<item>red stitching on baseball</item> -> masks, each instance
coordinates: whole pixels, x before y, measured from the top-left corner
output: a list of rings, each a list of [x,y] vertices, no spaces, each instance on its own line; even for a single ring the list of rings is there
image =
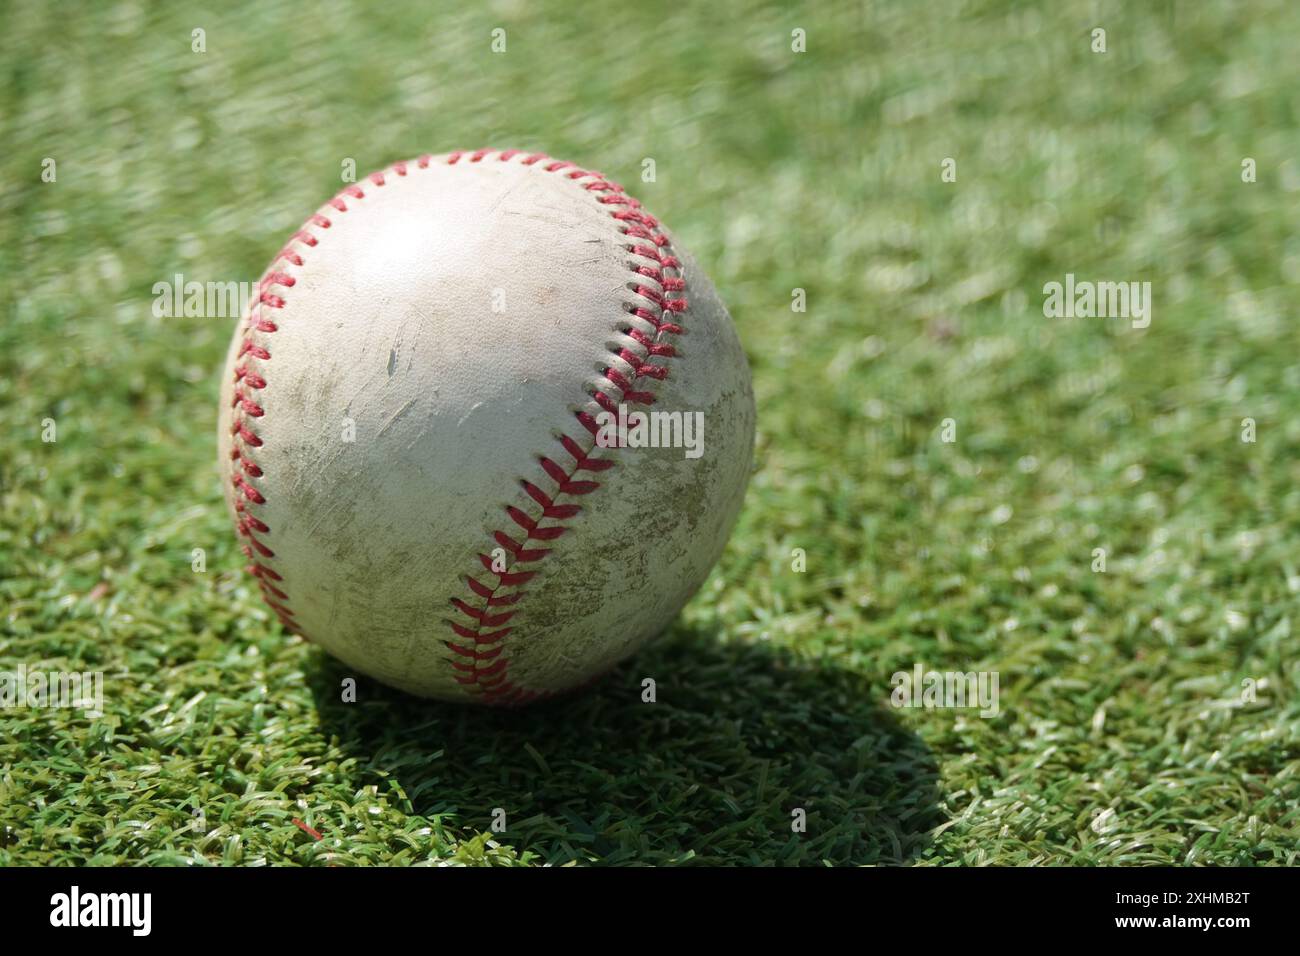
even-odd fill
[[[295,241],[313,249],[319,241],[306,227],[331,228],[331,220],[318,213],[312,215],[275,256],[258,286],[258,294],[244,322],[244,336],[237,357],[246,360],[234,368],[233,414],[231,428],[231,483],[238,493],[234,500],[236,533],[246,542],[240,548],[251,563],[246,569],[256,580],[265,602],[289,631],[302,634],[302,627],[296,622],[286,591],[272,582],[282,582],[284,578],[261,560],[275,558],[275,552],[257,536],[270,534],[271,528],[249,510],[251,506],[265,506],[266,496],[248,480],[264,478],[264,470],[252,459],[250,449],[264,447],[263,439],[249,428],[245,418],[261,418],[265,413],[263,407],[248,396],[243,389],[261,390],[267,387],[266,377],[249,369],[245,356],[268,362],[272,354],[253,340],[254,333],[273,334],[279,327],[264,316],[263,309],[284,309],[284,297],[268,290],[274,285],[288,290],[296,285],[296,278],[275,268],[281,259],[301,268],[304,258],[291,247]],[[341,194],[363,199],[362,190],[354,185],[344,189]],[[328,204],[342,212],[347,207],[338,196]]]
[[[509,622],[518,611],[489,614],[489,609],[517,604],[526,594],[521,589],[537,572],[516,570],[517,566],[543,561],[552,549],[531,547],[529,543],[555,540],[569,530],[562,524],[541,525],[542,520],[565,522],[580,513],[580,505],[559,503],[535,484],[524,479],[521,486],[541,510],[535,517],[512,505],[506,509],[508,519],[524,533],[522,539],[499,529],[491,533],[492,540],[508,557],[500,570],[489,554],[478,555],[491,584],[467,575],[464,582],[480,604],[454,598],[451,606],[471,623],[446,620],[455,638],[444,642],[461,660],[450,661],[458,684],[481,693],[487,703],[520,704],[548,695],[518,686],[508,678],[509,657],[500,657],[502,640],[512,629],[489,630]],[[614,352],[633,372],[633,378],[661,381],[670,374],[667,366],[648,361],[651,357],[672,358],[678,353],[663,337],[683,333],[682,326],[666,321],[666,317],[686,311],[685,280],[666,272],[680,270],[680,262],[670,254],[670,243],[655,218],[641,210],[640,203],[603,175],[557,160],[540,167],[548,173],[563,172],[564,178],[574,181],[595,177],[580,188],[600,195],[597,199],[620,225],[620,232],[633,241],[626,248],[633,255],[657,263],[657,268],[629,262],[628,271],[655,282],[661,292],[639,282],[629,282],[629,290],[649,306],[633,301],[626,304],[626,312],[652,325],[655,334],[651,336],[621,320],[614,328],[646,350],[645,359],[626,348]],[[580,472],[599,473],[616,465],[612,459],[591,457],[599,427],[589,412],[579,411],[574,416],[591,439],[590,449],[568,435],[559,436],[560,444],[573,461],[567,468],[546,456],[537,463],[556,487],[555,496],[582,496],[598,490],[600,482],[578,478]],[[613,366],[604,368],[604,379],[617,391],[618,400],[599,389],[589,395],[604,411],[616,413],[619,403],[651,404],[656,400],[654,392],[634,389],[628,377]],[[468,162],[477,163],[495,151],[451,152],[445,161],[452,166],[468,155]],[[519,161],[530,167],[550,157],[535,152]],[[499,153],[498,161],[508,162],[521,152],[508,149]],[[479,649],[491,644],[489,653]]]

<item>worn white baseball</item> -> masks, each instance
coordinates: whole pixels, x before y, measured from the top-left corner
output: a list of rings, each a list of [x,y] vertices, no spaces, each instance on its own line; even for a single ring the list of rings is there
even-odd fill
[[[664,227],[616,184],[596,173],[534,153],[484,150],[431,156],[396,164],[343,190],[292,236],[265,273],[229,350],[220,409],[220,454],[237,530],[264,598],[285,625],[365,674],[422,697],[519,704],[582,684],[663,630],[702,584],[723,548],[742,501],[753,452],[754,410],[748,366],[729,317],[710,282]]]

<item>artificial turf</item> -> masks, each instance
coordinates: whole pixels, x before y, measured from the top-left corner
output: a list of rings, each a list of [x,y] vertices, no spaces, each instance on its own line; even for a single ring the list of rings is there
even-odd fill
[[[105,672],[105,715],[17,707],[0,711],[0,864],[1295,864],[1300,855],[1300,710],[1294,628],[1300,583],[1300,330],[1296,327],[1300,5],[1278,2],[1014,2],[633,6],[586,17],[570,4],[331,4],[312,15],[284,1],[201,7],[17,1],[5,5],[0,68],[0,667]],[[721,565],[667,636],[586,692],[518,713],[429,704],[363,680],[357,704],[339,700],[345,669],[281,630],[249,581],[223,508],[214,439],[217,378],[233,319],[154,317],[152,287],[178,273],[200,281],[252,280],[299,222],[338,188],[344,159],[364,171],[421,153],[476,146],[535,148],[603,170],[645,201],[710,272],[733,314],[753,368],[760,424],[755,469],[741,520]],[[891,708],[891,675],[920,663],[930,670],[998,672],[1001,713]],[[1152,323],[1043,316],[1043,288],[1065,277],[1153,283]],[[642,702],[643,678],[657,680],[657,702]]]

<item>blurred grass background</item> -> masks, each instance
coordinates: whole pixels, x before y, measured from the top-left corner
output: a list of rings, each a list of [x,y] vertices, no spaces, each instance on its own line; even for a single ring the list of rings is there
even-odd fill
[[[106,716],[93,722],[68,711],[0,710],[0,863],[468,863],[1203,864],[1296,863],[1300,822],[1296,638],[1300,373],[1296,316],[1300,6],[1285,2],[887,2],[765,6],[735,2],[577,14],[565,3],[197,6],[10,1],[0,37],[0,665],[106,672]],[[534,148],[599,169],[628,185],[710,271],[735,318],[754,370],[761,436],[746,510],[722,565],[670,635],[583,696],[515,715],[428,705],[366,683],[359,705],[337,703],[340,669],[306,644],[284,637],[248,582],[222,507],[213,446],[217,376],[233,320],[153,317],[151,287],[162,280],[253,281],[287,234],[337,188],[344,158],[364,171],[421,153],[482,146]],[[1002,714],[890,709],[890,675],[918,662],[930,669],[999,672]],[[1042,286],[1070,272],[1082,279],[1153,282],[1153,323],[1042,317]],[[660,703],[640,703],[641,677],[658,679]],[[656,182],[638,181],[644,157],[657,161]],[[44,418],[57,421],[58,443],[40,441]],[[44,158],[57,160],[57,183],[40,181]],[[791,572],[793,549],[806,549],[808,572]],[[793,29],[807,31],[807,53],[791,52]],[[792,289],[806,289],[807,312],[791,311]],[[1095,27],[1106,29],[1107,53],[1091,52]],[[790,830],[795,809],[808,811],[807,833]],[[493,29],[506,30],[506,53],[491,53]],[[1242,419],[1257,422],[1257,442],[1241,441]],[[191,52],[193,29],[206,30],[206,53]],[[1244,158],[1257,162],[1258,182],[1242,182]],[[490,832],[494,809],[506,811],[506,833]]]

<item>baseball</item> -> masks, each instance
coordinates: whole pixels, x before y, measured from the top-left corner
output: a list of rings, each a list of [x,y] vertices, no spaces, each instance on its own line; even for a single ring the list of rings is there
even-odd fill
[[[482,150],[421,157],[372,174],[328,201],[276,253],[232,339],[222,386],[219,441],[226,495],[252,576],[280,622],[360,672],[419,696],[485,703],[521,704],[587,683],[665,629],[710,573],[738,513],[751,467],[755,413],[748,366],[731,321],[708,278],[665,228],[617,184],[599,174],[534,152]]]

